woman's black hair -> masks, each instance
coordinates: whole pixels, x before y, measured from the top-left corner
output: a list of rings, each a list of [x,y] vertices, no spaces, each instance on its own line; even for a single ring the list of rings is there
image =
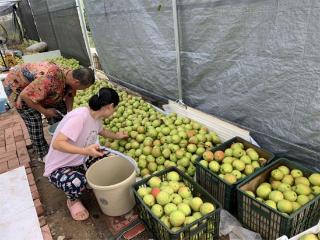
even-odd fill
[[[114,108],[115,107],[118,105],[119,101],[119,96],[118,94],[114,89],[110,88],[101,88],[98,92],[98,93],[92,96],[89,101],[89,106],[92,110],[96,111],[101,109],[102,107],[113,103]]]

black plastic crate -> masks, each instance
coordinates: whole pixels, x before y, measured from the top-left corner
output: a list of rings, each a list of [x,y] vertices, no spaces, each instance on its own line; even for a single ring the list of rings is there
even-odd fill
[[[206,240],[219,239],[219,232],[220,214],[221,206],[217,200],[215,199],[198,184],[191,178],[175,167],[171,167],[141,180],[133,185],[133,190],[140,218],[144,221],[150,231],[156,239],[163,240],[170,240],[181,239],[186,240],[190,239],[195,240]],[[183,227],[178,231],[173,232],[164,224],[160,220],[160,219],[153,214],[148,206],[145,205],[142,198],[138,195],[137,190],[142,186],[147,186],[147,183],[151,177],[156,176],[160,177],[163,181],[167,174],[167,173],[172,171],[176,171],[180,175],[181,179],[185,184],[191,190],[193,197],[201,197],[204,202],[208,202],[213,203],[215,207],[215,211],[208,214],[188,225]]]
[[[320,195],[316,196],[313,200],[309,202],[293,213],[287,216],[272,208],[260,202],[254,198],[246,194],[245,191],[252,191],[254,192],[258,185],[264,182],[270,175],[271,171],[281,165],[285,165],[291,169],[296,168],[301,170],[306,178],[314,172],[296,163],[284,158],[280,158],[268,165],[262,173],[251,177],[239,184],[237,188],[238,202],[238,219],[244,226],[256,232],[260,233],[263,239],[270,239],[274,240],[283,235],[291,237],[317,224],[320,218]]]
[[[250,176],[243,179],[239,179],[235,184],[231,184],[220,178],[217,174],[213,172],[209,169],[202,166],[199,162],[203,157],[199,157],[196,161],[196,181],[206,190],[221,203],[222,207],[227,210],[232,214],[236,216],[237,214],[237,201],[236,186],[247,178]],[[259,157],[265,158],[267,160],[266,164],[258,169],[253,173],[249,176],[255,175],[262,171],[264,166],[268,163],[274,158],[273,154],[256,146],[249,142],[239,137],[235,137],[231,139],[216,147],[214,147],[210,150],[213,152],[220,150],[224,151],[226,149],[230,147],[233,143],[238,142],[242,143],[245,149],[249,148],[253,148],[259,155]]]

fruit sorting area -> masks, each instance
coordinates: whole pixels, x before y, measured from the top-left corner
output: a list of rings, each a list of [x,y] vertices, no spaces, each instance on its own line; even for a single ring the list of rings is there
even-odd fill
[[[117,91],[120,97],[120,103],[112,118],[104,120],[104,126],[115,132],[122,130],[128,132],[129,138],[122,140],[99,139],[100,144],[127,155],[135,160],[140,171],[137,175],[143,179],[136,183],[133,188],[139,216],[143,221],[146,228],[153,237],[159,239],[218,239],[220,214],[222,208],[229,211],[247,228],[260,234],[263,239],[275,239],[285,235],[290,238],[316,225],[320,218],[320,174],[294,163],[287,159],[278,159],[273,154],[250,143],[238,137],[222,142],[217,133],[190,118],[182,117],[175,113],[162,113],[155,108],[141,96],[128,93],[125,89],[104,80],[97,80],[95,84],[86,90],[78,92],[74,102],[74,107],[86,106],[90,97],[102,87],[112,87]],[[74,61],[61,58],[55,60],[58,64],[77,69],[78,63]],[[299,239],[316,239],[320,237],[316,232],[302,237]]]
[[[140,216],[158,239],[172,239],[171,233],[178,239],[209,239],[218,238],[204,230],[200,233],[194,230],[206,221],[206,211],[200,210],[202,205],[212,204],[209,210],[218,214],[220,208],[213,203],[217,202],[239,219],[244,226],[259,233],[264,239],[272,239],[287,235],[291,237],[315,225],[320,217],[320,174],[291,164],[291,160],[287,160],[274,169],[257,185],[250,185],[250,190],[236,189],[244,182],[248,182],[256,177],[266,174],[268,168],[276,159],[273,154],[237,137],[226,142],[222,143],[217,133],[210,131],[207,127],[191,119],[180,116],[174,113],[164,114],[158,111],[141,97],[129,94],[124,90],[116,88],[121,98],[121,102],[113,117],[104,122],[105,126],[115,132],[122,130],[129,132],[129,138],[125,140],[113,140],[100,138],[100,144],[121,152],[135,159],[140,170],[140,176],[144,179],[149,179],[144,184],[136,188],[136,201],[140,211]],[[192,188],[182,181],[180,177],[171,178],[171,174],[176,175],[176,171],[188,177],[213,197],[214,201],[206,203],[201,197],[192,194]],[[254,214],[249,218],[251,223],[245,221],[248,217],[245,212],[248,207],[247,203],[241,199],[242,194],[249,198],[260,208],[266,208],[269,214],[266,221],[262,211]],[[76,106],[85,105],[89,97],[102,86],[113,86],[105,82],[98,82],[96,86],[92,86],[89,90],[79,93],[75,102]],[[267,229],[254,226],[264,226],[267,221],[272,222],[273,215],[281,216],[279,222],[273,224],[279,226],[272,229],[271,222]],[[172,167],[178,169],[168,173],[166,179],[152,175],[165,173],[167,169]],[[292,226],[281,227],[289,223],[296,224],[299,220],[298,227],[294,231]],[[219,222],[215,221],[211,230],[219,228]],[[251,204],[249,208],[256,209]],[[295,216],[300,216],[298,221]]]

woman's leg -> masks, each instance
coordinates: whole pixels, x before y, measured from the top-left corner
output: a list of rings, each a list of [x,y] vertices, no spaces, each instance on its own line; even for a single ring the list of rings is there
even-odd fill
[[[89,217],[89,213],[82,204],[79,199],[79,198],[86,189],[86,185],[87,181],[84,174],[78,171],[77,172],[77,168],[65,167],[66,168],[61,168],[51,173],[49,177],[49,181],[59,189],[61,189],[66,195],[68,199],[67,201],[67,205],[73,218],[76,220],[84,220]]]
[[[38,155],[41,159],[48,153],[49,147],[47,142],[44,136],[42,120],[41,114],[37,110],[30,108],[26,108],[28,109],[18,109],[18,112],[24,121],[28,130],[33,146]]]
[[[50,174],[49,179],[49,181],[59,189],[60,189],[65,192],[66,195],[68,199],[73,200],[79,199],[81,195],[86,189],[86,185],[87,181],[84,174],[79,171],[76,170],[76,168],[69,167],[65,167],[54,171],[54,172]]]

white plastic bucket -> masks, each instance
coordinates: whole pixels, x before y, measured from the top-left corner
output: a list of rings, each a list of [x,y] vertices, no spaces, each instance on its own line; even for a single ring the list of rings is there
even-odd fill
[[[3,98],[0,98],[0,113],[2,113],[6,112],[6,107],[7,99]]]
[[[135,182],[136,178],[136,174],[134,166],[126,159],[122,157],[118,156],[110,156],[98,161],[89,167],[86,173],[86,177],[89,185],[93,190],[96,198],[103,213],[109,216],[119,216],[124,214],[130,211],[134,207],[135,203],[134,197],[132,192],[131,187]]]
[[[51,136],[53,136],[55,131],[57,127],[60,122],[57,122],[49,126],[48,131]]]

